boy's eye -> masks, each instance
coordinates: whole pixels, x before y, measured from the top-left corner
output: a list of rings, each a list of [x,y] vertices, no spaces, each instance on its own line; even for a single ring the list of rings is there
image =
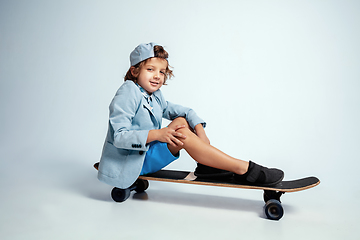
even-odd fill
[[[146,70],[151,71],[154,69],[149,68]]]
[[[162,71],[159,72],[163,75],[166,74]]]

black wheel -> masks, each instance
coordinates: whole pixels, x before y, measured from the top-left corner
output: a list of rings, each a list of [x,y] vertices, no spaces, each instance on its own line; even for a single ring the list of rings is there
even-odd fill
[[[268,219],[274,220],[278,220],[281,219],[284,213],[284,212],[283,208],[281,204],[278,200],[272,199],[266,203],[264,210],[265,210],[265,213]]]
[[[112,190],[111,195],[112,199],[116,202],[122,202],[126,201],[129,197],[130,195],[130,191],[131,193],[130,189],[122,189],[115,187]]]
[[[136,182],[136,186],[135,190],[137,193],[141,193],[145,191],[149,186],[149,182],[146,180],[138,179]]]

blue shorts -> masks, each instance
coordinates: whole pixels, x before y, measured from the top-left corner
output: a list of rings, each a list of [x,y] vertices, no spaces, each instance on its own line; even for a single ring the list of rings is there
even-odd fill
[[[156,172],[160,170],[179,158],[179,153],[175,156],[171,153],[167,146],[167,143],[156,141],[152,141],[154,142],[151,142],[148,150],[145,157],[142,169],[140,175],[143,175]]]

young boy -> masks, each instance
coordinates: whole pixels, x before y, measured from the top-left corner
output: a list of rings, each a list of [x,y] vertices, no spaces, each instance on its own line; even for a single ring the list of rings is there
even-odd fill
[[[167,60],[168,54],[162,46],[152,43],[148,44],[140,44],[130,55],[131,66],[125,77],[125,82],[118,90],[110,105],[109,126],[99,166],[98,179],[108,184],[120,188],[126,188],[136,181],[138,176],[158,171],[173,161],[179,158],[179,151],[184,148],[193,159],[199,163],[195,173],[200,177],[207,177],[222,176],[233,177],[236,182],[247,184],[259,184],[269,186],[279,183],[285,177],[282,170],[263,167],[253,162],[248,162],[229,156],[211,145],[204,130],[206,124],[192,109],[168,102],[164,98],[160,90],[168,78],[173,76]],[[172,121],[167,127],[161,128],[162,117]]]

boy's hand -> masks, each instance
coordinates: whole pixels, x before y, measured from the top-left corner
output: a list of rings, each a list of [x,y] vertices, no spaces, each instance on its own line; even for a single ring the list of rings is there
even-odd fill
[[[150,130],[149,132],[148,139],[147,143],[152,141],[157,140],[161,142],[165,142],[175,147],[184,145],[183,144],[183,142],[179,139],[184,139],[187,137],[179,132],[175,132],[179,129],[187,127],[184,125],[178,125],[174,127],[166,127],[161,129],[155,130]]]

